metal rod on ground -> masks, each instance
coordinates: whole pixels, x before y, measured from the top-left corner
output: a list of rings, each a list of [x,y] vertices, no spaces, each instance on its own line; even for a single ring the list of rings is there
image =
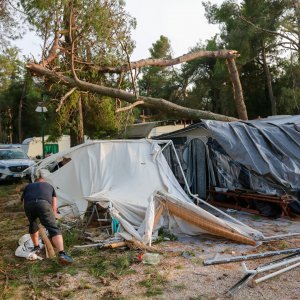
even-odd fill
[[[249,274],[244,275],[244,277],[240,280],[233,286],[227,291],[227,295],[228,293],[231,297],[232,296],[240,290],[249,282],[254,278],[256,274],[252,274],[248,273]]]
[[[260,270],[268,266],[274,265],[284,261],[289,261],[290,263],[291,259],[292,259],[300,255],[298,254],[292,254],[288,256],[283,258],[282,258],[263,264],[259,266],[251,273],[252,270],[248,270],[244,262],[242,264],[245,271],[249,273],[245,274],[243,278],[241,279],[233,286],[227,291],[228,294],[232,296],[238,292],[240,290],[257,275],[257,270],[260,269]]]
[[[256,270],[251,270],[247,269],[246,265],[244,263],[244,269],[246,273],[254,274],[254,273],[256,274],[271,270],[272,269],[278,268],[286,265],[292,263],[299,262],[300,260],[300,256],[298,256],[291,258],[282,260],[278,262],[274,262],[269,264],[265,266],[260,266],[255,269]]]
[[[94,244],[79,245],[75,245],[74,248],[80,249],[81,248],[86,248],[93,247],[102,246],[105,244],[103,243],[96,243]]]
[[[293,269],[299,266],[300,266],[300,262],[299,262],[295,264],[294,264],[282,269],[272,273],[264,276],[253,281],[256,283],[256,284],[264,281],[268,279],[276,276],[283,273]]]
[[[272,241],[284,239],[300,236],[300,233],[289,233],[287,234],[276,235],[274,236],[264,237],[263,242]]]
[[[270,251],[262,253],[245,255],[232,257],[215,259],[209,259],[204,261],[203,264],[207,266],[207,265],[224,264],[233,262],[237,262],[247,260],[257,259],[267,257],[278,255],[290,254],[295,253],[300,253],[300,248],[293,248],[289,249],[274,251]]]

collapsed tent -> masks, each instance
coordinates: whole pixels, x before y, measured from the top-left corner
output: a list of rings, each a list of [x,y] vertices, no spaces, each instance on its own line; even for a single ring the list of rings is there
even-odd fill
[[[77,216],[82,216],[86,211],[89,202],[96,202],[105,207],[109,207],[111,215],[119,221],[125,231],[135,238],[145,243],[151,243],[152,233],[162,226],[166,226],[174,233],[180,233],[192,235],[197,235],[201,233],[209,233],[243,243],[254,245],[254,240],[262,237],[261,233],[242,224],[223,220],[215,216],[196,205],[192,201],[184,191],[174,176],[162,152],[170,143],[170,141],[133,140],[118,140],[114,141],[98,141],[90,142],[51,156],[45,159],[37,166],[37,171],[48,167],[50,171],[45,179],[54,186],[57,194],[59,211],[66,206],[72,207],[73,213]],[[164,144],[163,149],[159,144]]]
[[[213,187],[223,190],[247,190],[262,194],[278,196],[289,195],[297,201],[300,197],[300,116],[291,116],[287,117],[275,117],[248,121],[226,122],[205,120],[178,131],[157,137],[159,139],[172,139],[175,145],[186,173],[189,186],[193,192],[206,197],[208,188]],[[176,176],[180,180],[181,175],[177,168],[177,162],[171,154],[166,154]]]

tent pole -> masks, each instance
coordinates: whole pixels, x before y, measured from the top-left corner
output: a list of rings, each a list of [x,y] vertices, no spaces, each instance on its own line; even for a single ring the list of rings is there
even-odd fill
[[[249,229],[252,231],[254,229],[247,225],[231,216],[219,209],[210,204],[204,200],[191,193],[190,189],[188,185],[186,177],[183,170],[178,156],[176,150],[172,141],[171,141],[170,145],[172,145],[173,150],[175,154],[175,156],[178,162],[180,170],[182,174],[187,190],[189,195],[195,199],[196,199],[198,205],[200,202],[215,210],[216,211],[230,219],[236,223]],[[263,235],[263,239],[265,238]]]

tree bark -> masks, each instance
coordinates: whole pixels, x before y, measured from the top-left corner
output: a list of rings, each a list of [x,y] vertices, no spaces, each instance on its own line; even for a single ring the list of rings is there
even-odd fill
[[[240,80],[239,75],[234,58],[227,58],[227,64],[229,72],[231,76],[231,79],[233,87],[234,99],[238,116],[240,119],[244,120],[248,120],[248,117],[243,95],[242,88]]]
[[[11,110],[12,109],[8,108],[8,143],[11,144],[13,143],[13,134],[12,119],[12,115]]]
[[[200,50],[193,52],[171,59],[153,59],[151,58],[147,59],[143,59],[135,62],[131,62],[118,67],[104,66],[102,67],[87,63],[83,63],[99,72],[104,73],[121,73],[130,71],[130,69],[135,69],[147,66],[153,66],[164,67],[171,66],[179,64],[197,59],[202,57],[215,58],[225,58],[223,59],[231,58],[235,58],[240,55],[234,50],[226,50],[210,51]]]
[[[71,117],[70,136],[70,143],[71,147],[84,143],[84,134],[83,119],[82,102],[82,98],[81,92],[77,91],[71,96],[73,97],[73,101],[75,101],[75,106]]]
[[[139,98],[137,99],[135,95],[131,93],[118,89],[98,85],[80,80],[76,80],[72,78],[53,71],[46,68],[38,64],[33,63],[29,63],[27,67],[34,75],[39,76],[45,76],[50,80],[57,83],[62,84],[71,88],[76,87],[80,90],[94,93],[106,96],[113,98],[118,98],[123,100],[129,103],[135,103],[138,99],[144,101],[144,106],[159,109],[164,112],[168,113],[168,115],[176,117],[185,118],[193,120],[204,119],[210,119],[224,121],[237,121],[237,119],[235,118],[213,113],[211,112],[199,110],[183,107],[163,99],[148,97],[139,96]]]
[[[77,133],[78,144],[80,144],[84,143],[84,133],[83,116],[82,100],[82,96],[83,95],[79,94],[78,103],[78,116],[77,114],[78,122],[78,135]]]
[[[22,93],[20,99],[18,113],[18,138],[20,145],[22,142],[23,137],[22,126],[22,115],[23,101],[25,94],[26,87],[26,83],[25,81],[22,89]]]
[[[262,55],[263,65],[264,71],[266,76],[268,93],[271,104],[271,114],[274,115],[272,116],[277,115],[277,109],[276,100],[273,93],[272,82],[271,74],[267,63],[266,52],[265,45],[263,41],[262,42]]]

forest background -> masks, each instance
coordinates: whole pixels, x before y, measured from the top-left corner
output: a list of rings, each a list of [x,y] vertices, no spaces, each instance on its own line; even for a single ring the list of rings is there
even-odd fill
[[[227,60],[221,54],[234,49],[234,57],[242,89],[248,119],[273,115],[300,114],[300,3],[296,0],[264,0],[224,1],[219,6],[208,1],[203,2],[208,22],[219,25],[220,32],[210,39],[198,43],[190,49],[190,53],[205,54],[189,59],[176,60],[173,56],[172,41],[162,34],[149,50],[149,56],[136,64],[130,60],[135,44],[131,35],[137,24],[135,18],[125,11],[125,1],[109,0],[5,0],[0,3],[0,143],[21,143],[26,137],[41,136],[41,122],[45,125],[44,132],[54,140],[63,134],[70,134],[72,146],[83,142],[83,136],[88,135],[91,139],[126,137],[126,128],[133,123],[147,121],[180,119],[196,121],[200,117],[224,120],[227,116],[233,118],[241,118],[234,100],[235,94]],[[43,40],[42,62],[35,62],[33,58],[21,59],[20,50],[13,45],[14,40],[21,37],[29,29]],[[43,114],[34,113],[38,104],[47,107],[47,112]]]

